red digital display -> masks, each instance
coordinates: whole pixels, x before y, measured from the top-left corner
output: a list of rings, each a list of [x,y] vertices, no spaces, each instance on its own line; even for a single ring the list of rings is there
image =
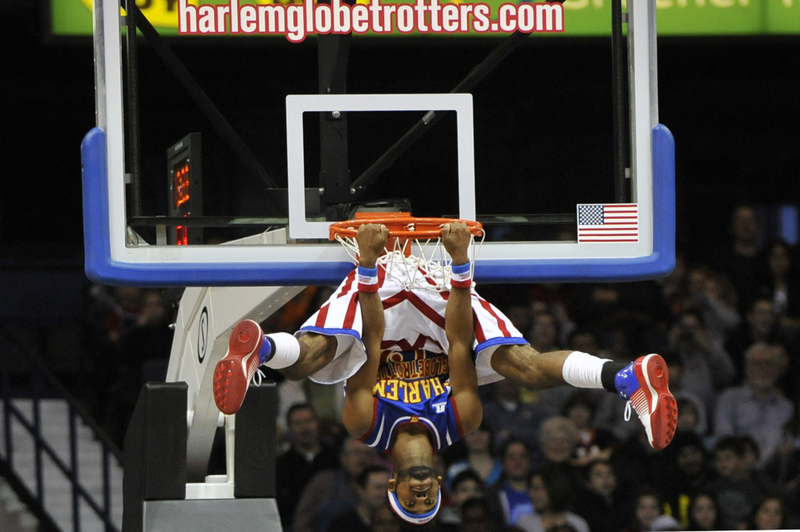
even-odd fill
[[[189,164],[186,162],[176,169],[173,178],[173,190],[174,208],[179,209],[184,204],[188,202],[190,198],[189,187],[190,183],[189,174]]]
[[[176,245],[188,245],[188,227],[184,226],[176,226]]]

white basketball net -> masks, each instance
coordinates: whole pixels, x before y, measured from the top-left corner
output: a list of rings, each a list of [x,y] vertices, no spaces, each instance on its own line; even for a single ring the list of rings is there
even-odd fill
[[[439,292],[451,290],[450,279],[452,267],[452,259],[446,251],[439,236],[428,239],[415,239],[416,246],[412,245],[412,239],[407,239],[401,246],[400,239],[394,238],[394,249],[385,248],[385,254],[378,259],[378,266],[383,267],[387,275],[404,285],[406,289],[425,289]],[[355,237],[343,236],[336,234],[335,239],[343,245],[353,262],[358,264],[358,245]],[[479,239],[476,249],[475,236],[471,235],[468,251],[470,263],[470,274],[474,279],[474,261],[482,245],[485,233]],[[406,249],[409,245],[416,254],[406,257]]]

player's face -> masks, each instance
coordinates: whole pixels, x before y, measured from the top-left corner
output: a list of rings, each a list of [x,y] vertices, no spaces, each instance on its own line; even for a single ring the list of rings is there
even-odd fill
[[[391,479],[389,486],[390,491],[395,491],[399,502],[406,511],[415,514],[423,514],[429,512],[436,506],[437,498],[443,477],[435,476],[435,472],[432,468],[424,466],[415,466],[408,469],[403,470],[398,473],[396,482]]]

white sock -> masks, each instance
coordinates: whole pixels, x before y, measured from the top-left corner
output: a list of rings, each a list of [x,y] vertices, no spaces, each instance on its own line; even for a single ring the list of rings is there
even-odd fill
[[[573,386],[581,388],[603,388],[601,377],[602,366],[610,359],[602,359],[592,355],[582,352],[574,351],[566,358],[562,368],[562,376],[567,383]]]
[[[265,364],[268,367],[278,370],[285,368],[292,365],[299,359],[300,353],[300,348],[299,341],[291,334],[280,332],[282,333],[273,333],[265,335],[274,341],[275,348],[275,352]]]

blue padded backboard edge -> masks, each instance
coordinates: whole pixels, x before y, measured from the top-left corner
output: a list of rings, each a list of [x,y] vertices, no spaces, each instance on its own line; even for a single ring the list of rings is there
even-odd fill
[[[81,143],[83,190],[85,262],[86,275],[91,281],[102,284],[153,287],[181,286],[313,285],[337,284],[354,268],[350,262],[295,262],[253,265],[240,263],[158,264],[128,263],[111,260],[107,179],[106,134],[101,128],[92,128]],[[495,283],[611,281],[632,281],[659,278],[671,272],[675,264],[675,188],[674,139],[668,128],[660,124],[653,129],[654,250],[650,256],[630,259],[512,260],[476,260],[475,278],[478,282]]]
[[[659,124],[653,128],[652,144],[653,152],[653,216],[654,220],[653,253],[645,257],[619,259],[509,260],[476,261],[475,276],[477,281],[493,283],[510,283],[533,282],[546,282],[633,281],[655,279],[668,275],[675,268],[675,148],[673,135],[666,126]]]
[[[128,263],[112,260],[110,246],[107,176],[106,133],[100,128],[95,127],[87,133],[81,144],[83,195],[85,273],[90,280],[99,284],[150,287],[185,286],[240,286],[273,285],[280,286],[338,284],[355,266],[350,262],[292,262],[276,264],[211,263],[189,264],[152,264]]]

